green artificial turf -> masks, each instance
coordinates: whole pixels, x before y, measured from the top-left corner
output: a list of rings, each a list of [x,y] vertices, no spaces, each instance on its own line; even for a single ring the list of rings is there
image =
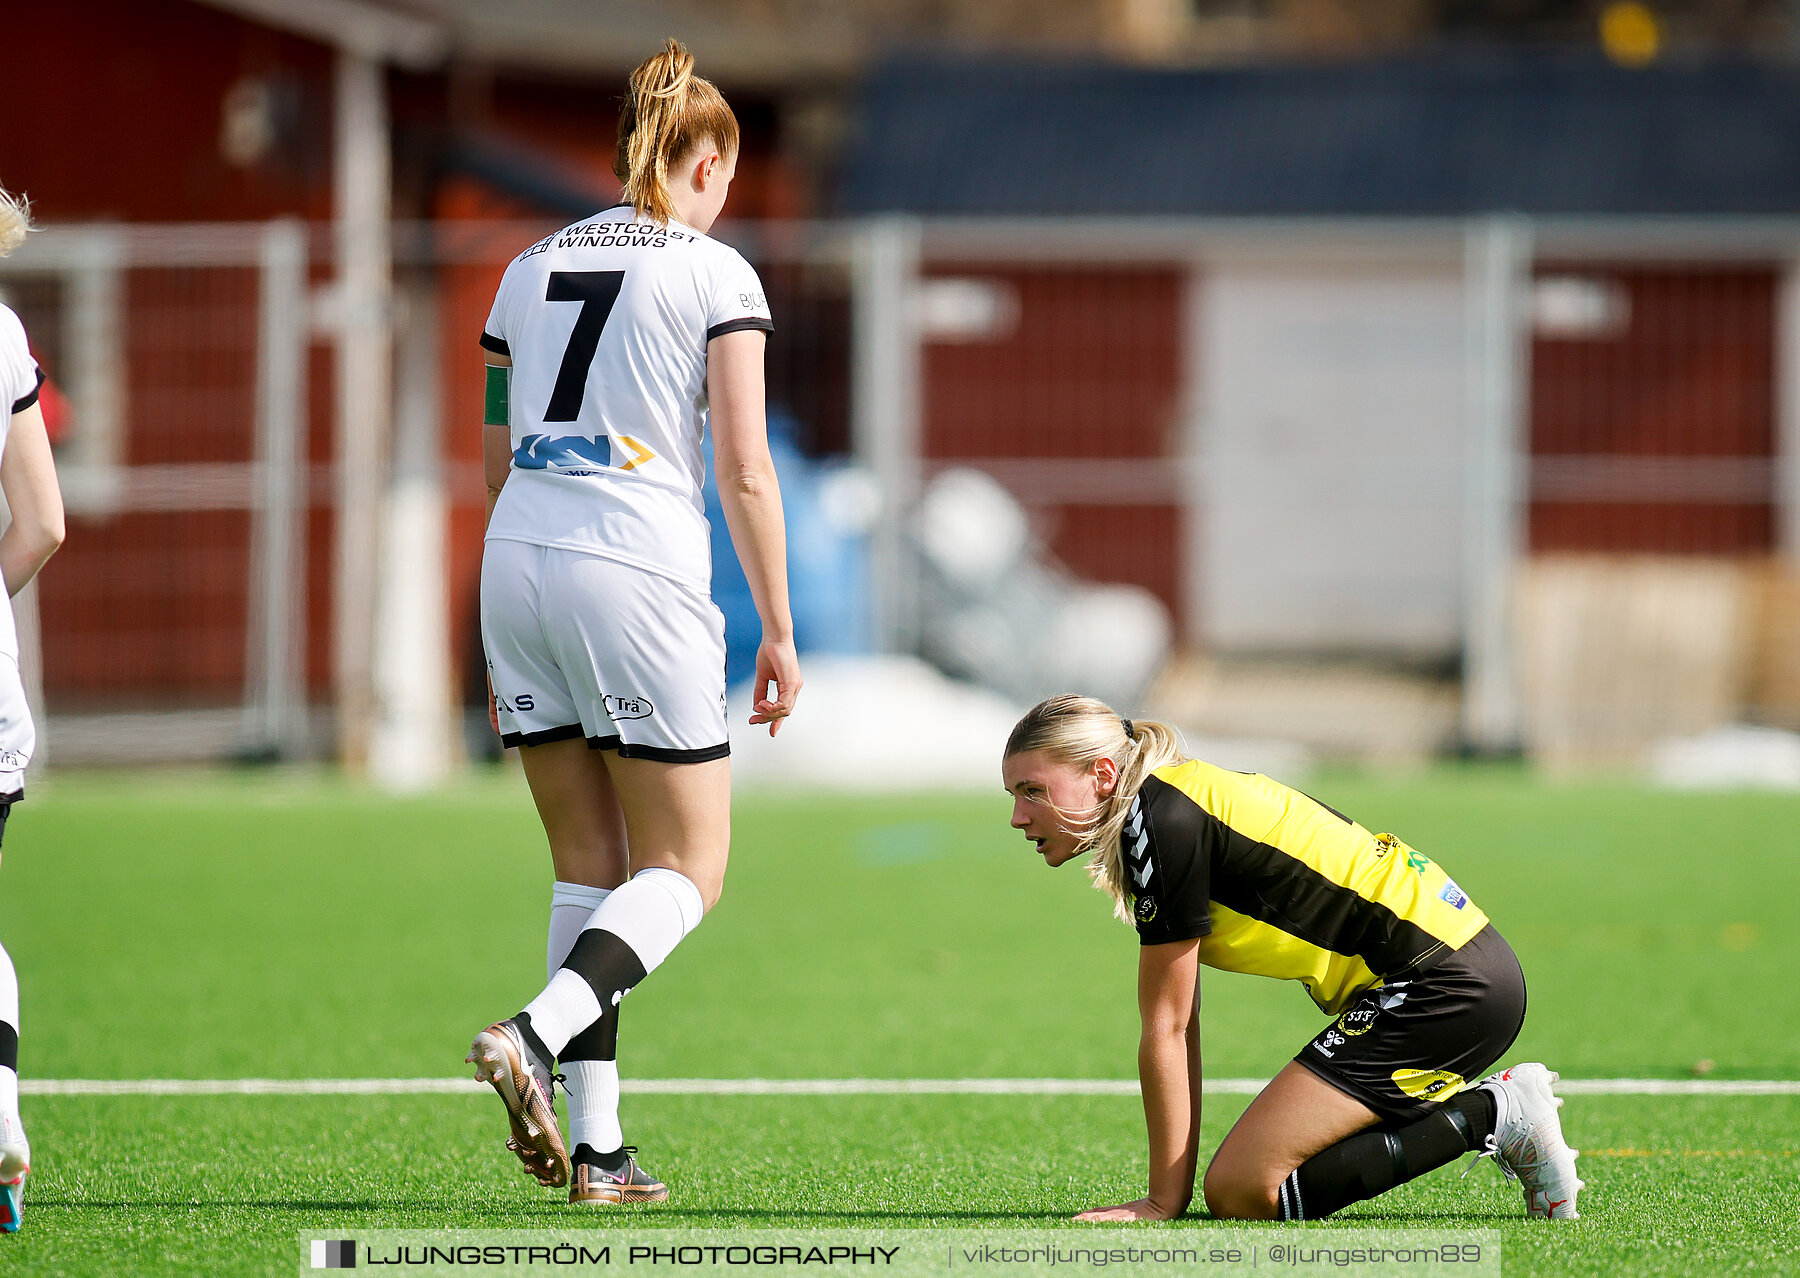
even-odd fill
[[[456,1075],[471,1032],[520,1006],[541,985],[549,858],[517,776],[478,776],[447,794],[395,801],[323,776],[251,774],[56,778],[13,814],[0,879],[0,932],[23,983],[21,1073],[29,1078],[438,1077]],[[997,784],[993,798],[746,798],[739,803],[733,865],[721,906],[625,1007],[620,1056],[627,1077],[1131,1077],[1135,1045],[1134,940],[1075,868],[1048,872],[1013,832]],[[1527,1028],[1509,1059],[1543,1059],[1570,1077],[1687,1077],[1704,1060],[1712,1078],[1800,1078],[1792,904],[1800,898],[1800,798],[1759,795],[1665,795],[1623,785],[1553,786],[1512,770],[1450,768],[1400,780],[1329,774],[1307,789],[1373,828],[1394,831],[1442,862],[1518,948],[1532,989]],[[26,1097],[35,1155],[24,1231],[0,1240],[0,1269],[23,1273],[294,1272],[301,1230],[562,1227],[570,1211],[517,1175],[498,1146],[505,1127],[492,1097]],[[627,1132],[677,1197],[628,1215],[646,1226],[1062,1225],[1073,1211],[1142,1192],[1142,1116],[1132,1097],[628,1096]],[[1486,1166],[1465,1181],[1448,1169],[1345,1213],[1330,1225],[1499,1228],[1509,1274],[1798,1272],[1800,1097],[1581,1097],[1563,1112],[1590,1188],[1574,1225],[1523,1221],[1516,1188]],[[1208,972],[1203,1029],[1211,1077],[1269,1076],[1320,1020],[1298,987]],[[1209,1148],[1246,1102],[1220,1095],[1205,1113]],[[1217,1229],[1202,1215],[1162,1229]]]

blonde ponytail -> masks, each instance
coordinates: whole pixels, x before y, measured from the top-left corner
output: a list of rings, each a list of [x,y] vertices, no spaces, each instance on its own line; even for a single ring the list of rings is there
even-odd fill
[[[1113,794],[1088,814],[1057,813],[1059,819],[1082,836],[1078,854],[1094,852],[1088,868],[1096,887],[1112,896],[1115,916],[1126,923],[1131,921],[1124,873],[1121,866],[1120,835],[1132,802],[1148,776],[1157,769],[1187,760],[1180,734],[1172,725],[1156,720],[1135,720],[1128,723],[1109,707],[1095,698],[1066,694],[1042,702],[1023,717],[1010,734],[1004,755],[1042,750],[1056,763],[1084,771],[1100,758],[1112,758],[1119,771]]]
[[[639,215],[664,225],[676,215],[669,187],[669,173],[700,144],[710,142],[727,160],[737,152],[740,138],[737,119],[715,86],[694,74],[694,57],[678,42],[670,38],[662,51],[640,63],[629,79],[629,91],[621,110],[614,171],[623,185],[623,195]]]
[[[5,257],[21,245],[30,232],[38,229],[32,222],[29,200],[22,195],[13,195],[0,188],[0,257]]]

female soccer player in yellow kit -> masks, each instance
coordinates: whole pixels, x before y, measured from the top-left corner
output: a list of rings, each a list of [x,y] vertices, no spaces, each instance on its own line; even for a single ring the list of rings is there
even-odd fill
[[[1574,1219],[1581,1182],[1560,1130],[1554,1073],[1532,1062],[1470,1084],[1511,1046],[1524,1020],[1527,993],[1519,961],[1484,913],[1436,863],[1389,834],[1375,834],[1310,797],[1262,776],[1230,772],[1184,756],[1174,729],[1155,721],[1131,723],[1091,697],[1061,696],[1039,704],[1013,729],[1003,760],[1004,785],[1013,799],[1013,821],[1052,868],[1091,852],[1090,874],[1139,933],[1140,1078],[1149,1139],[1149,1193],[1134,1202],[1082,1212],[1082,1221],[1169,1219],[1186,1212],[1196,1187],[1202,1087],[1199,1025],[1200,965],[1297,981],[1331,1020],[1259,1094],[1216,1150],[1202,1181],[1205,1204],[1218,1218],[1320,1220],[1475,1150],[1522,1184],[1527,1210],[1533,1216]]]

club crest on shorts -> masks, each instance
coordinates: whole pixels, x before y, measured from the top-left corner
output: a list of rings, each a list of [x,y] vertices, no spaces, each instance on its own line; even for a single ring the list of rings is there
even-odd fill
[[[654,713],[654,706],[647,698],[620,696],[609,694],[603,694],[603,706],[608,715],[614,722],[647,718]]]
[[[1157,912],[1157,903],[1153,896],[1146,895],[1134,898],[1133,916],[1138,923],[1147,924],[1155,919]]]
[[[1371,1028],[1378,1013],[1378,1008],[1365,1006],[1354,1008],[1342,1014],[1337,1021],[1337,1028],[1349,1036],[1358,1036],[1367,1032]]]

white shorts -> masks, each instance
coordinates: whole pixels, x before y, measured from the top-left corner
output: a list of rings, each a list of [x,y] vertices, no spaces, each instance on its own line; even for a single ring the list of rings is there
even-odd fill
[[[725,650],[723,616],[711,600],[669,579],[598,556],[510,540],[485,542],[480,589],[481,628],[503,744],[508,748],[585,737],[590,747],[663,762],[705,762],[729,755],[725,705]]]

